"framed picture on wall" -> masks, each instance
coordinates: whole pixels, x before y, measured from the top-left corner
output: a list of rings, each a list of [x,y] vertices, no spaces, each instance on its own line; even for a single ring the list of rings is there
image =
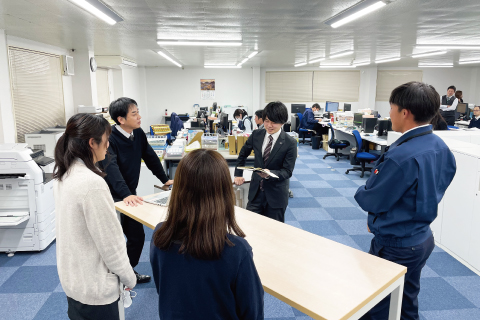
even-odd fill
[[[215,99],[215,79],[202,79],[200,80],[201,88],[201,99],[204,100]]]

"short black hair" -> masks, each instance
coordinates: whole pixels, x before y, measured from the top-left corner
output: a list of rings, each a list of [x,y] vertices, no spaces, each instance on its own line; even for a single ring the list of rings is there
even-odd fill
[[[129,111],[130,105],[134,104],[132,105],[138,106],[135,100],[125,97],[121,97],[111,103],[109,107],[109,113],[111,117],[115,122],[117,125],[121,125],[118,121],[118,117],[121,117],[126,118],[127,115]]]
[[[237,116],[241,116],[242,120],[245,116],[248,116],[247,112],[243,109],[237,108],[239,109],[236,109],[233,116],[234,116],[235,119]]]
[[[264,108],[262,117],[264,121],[268,116],[269,120],[275,123],[285,124],[288,120],[288,111],[286,107],[283,103],[279,101],[274,101],[276,102],[272,102],[268,103],[266,107]]]
[[[312,105],[312,109],[315,108],[320,109],[320,105],[317,103],[316,103]]]
[[[440,105],[440,96],[433,86],[420,82],[412,81],[399,86],[392,91],[389,102],[398,106],[399,111],[406,109],[410,111],[413,114],[415,122],[420,124],[429,123],[438,112]]]
[[[257,110],[255,113],[255,115],[258,117],[256,118],[263,119],[263,110]]]
[[[452,85],[453,86],[449,86],[447,89],[447,92],[450,88],[451,89],[455,90],[453,91],[456,92],[456,87]]]
[[[480,110],[480,106],[474,106],[473,111],[475,108],[479,108]]]

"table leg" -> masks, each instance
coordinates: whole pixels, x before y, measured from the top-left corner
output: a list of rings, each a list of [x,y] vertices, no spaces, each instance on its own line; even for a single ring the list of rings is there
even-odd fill
[[[119,312],[119,316],[120,320],[125,320],[125,310],[123,302],[123,301],[120,297],[119,303],[118,301]]]
[[[387,146],[385,145],[381,145],[381,154],[384,154]]]
[[[403,293],[404,285],[404,281],[401,281],[400,285],[392,291],[390,298],[390,303],[389,316],[388,320],[400,320]]]

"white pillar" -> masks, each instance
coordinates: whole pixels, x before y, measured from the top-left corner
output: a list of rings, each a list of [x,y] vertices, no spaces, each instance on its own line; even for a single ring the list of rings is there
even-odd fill
[[[5,30],[0,30],[0,143],[14,143],[16,139],[13,106],[11,93],[9,68],[8,53],[8,49]]]
[[[75,113],[77,112],[78,105],[93,106],[98,106],[98,97],[97,92],[96,77],[95,73],[90,70],[90,58],[94,56],[94,52],[90,50],[77,50],[72,53],[74,60],[74,66],[75,74],[72,79],[74,107]]]

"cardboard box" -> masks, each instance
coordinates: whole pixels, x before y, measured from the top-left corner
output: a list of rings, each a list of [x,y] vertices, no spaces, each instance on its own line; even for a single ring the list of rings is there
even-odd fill
[[[322,134],[322,138],[323,142],[330,140],[328,138],[328,134],[324,134],[323,136]]]
[[[328,141],[323,141],[323,149],[328,152]]]
[[[236,145],[236,141],[235,136],[231,135],[233,136],[228,136],[228,140],[229,152],[230,155],[234,155],[238,154],[237,152]]]
[[[241,136],[237,136],[237,154],[239,154],[246,141],[247,137]]]

